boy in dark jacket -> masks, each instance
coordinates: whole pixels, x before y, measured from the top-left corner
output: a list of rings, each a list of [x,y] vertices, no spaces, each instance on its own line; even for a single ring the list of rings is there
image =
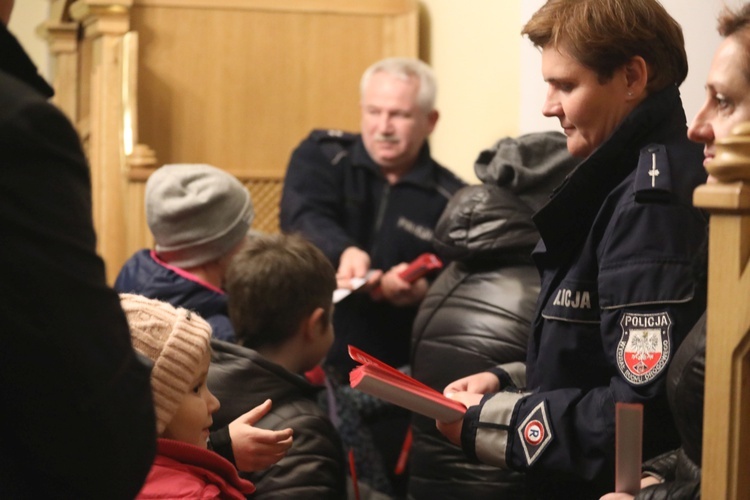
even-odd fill
[[[240,345],[213,340],[213,356],[207,384],[223,404],[214,417],[214,426],[223,426],[268,399],[274,400],[274,407],[254,425],[271,430],[292,427],[294,434],[293,443],[285,457],[269,469],[247,475],[257,486],[256,499],[288,498],[333,499],[346,497],[345,469],[342,445],[334,427],[315,400],[318,389],[300,376],[321,362],[333,342],[332,297],[336,286],[335,271],[323,252],[299,236],[273,235],[254,238],[235,257],[227,272],[226,285],[230,318]]]

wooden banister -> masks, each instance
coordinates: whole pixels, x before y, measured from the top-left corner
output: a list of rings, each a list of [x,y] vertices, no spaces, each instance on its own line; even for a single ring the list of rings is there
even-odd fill
[[[750,499],[750,398],[750,273],[747,268],[750,258],[750,122],[736,126],[730,137],[718,142],[716,156],[707,166],[708,173],[717,181],[698,187],[694,194],[694,204],[710,211],[709,274],[709,287],[707,321],[707,341],[702,473],[702,499]]]

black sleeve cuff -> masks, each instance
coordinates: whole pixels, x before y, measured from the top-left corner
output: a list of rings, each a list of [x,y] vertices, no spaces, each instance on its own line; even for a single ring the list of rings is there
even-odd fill
[[[500,382],[500,386],[501,390],[505,390],[509,388],[515,389],[516,387],[510,375],[506,371],[499,367],[495,367],[485,370],[493,374],[498,378]]]
[[[208,448],[212,450],[235,465],[235,458],[233,452],[231,438],[229,432],[228,425],[210,433],[208,443]]]

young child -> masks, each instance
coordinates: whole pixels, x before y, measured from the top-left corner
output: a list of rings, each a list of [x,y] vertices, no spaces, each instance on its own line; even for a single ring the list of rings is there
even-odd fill
[[[286,456],[273,467],[247,476],[257,487],[256,499],[271,498],[346,499],[346,470],[341,441],[333,425],[317,403],[317,396],[321,388],[313,386],[301,375],[322,361],[333,341],[332,297],[336,284],[334,269],[322,252],[299,236],[273,235],[255,237],[236,255],[229,268],[225,282],[230,316],[240,345],[214,341],[208,385],[222,401],[222,408],[215,415],[214,426],[224,425],[265,400],[272,399],[275,406],[254,425],[264,429],[293,428],[294,441]]]
[[[219,400],[207,389],[206,380],[210,359],[210,347],[211,327],[200,316],[182,308],[176,308],[167,303],[132,294],[120,294],[121,304],[130,326],[133,348],[153,361],[151,383],[157,422],[157,455],[144,485],[137,499],[162,498],[209,498],[244,499],[246,494],[254,493],[256,487],[250,482],[240,478],[233,464],[206,448],[213,414],[220,408]]]
[[[246,240],[254,215],[250,194],[243,184],[226,171],[206,164],[169,164],[157,169],[148,179],[145,192],[146,217],[156,248],[140,250],[124,264],[113,287],[120,293],[130,293],[164,301],[196,312],[210,324],[213,338],[234,342],[234,332],[228,316],[226,295],[223,289],[223,278],[232,257]],[[273,434],[254,428],[253,423],[270,407],[268,402],[239,417],[232,425],[213,431],[210,437],[210,448],[232,462],[240,470],[249,471],[263,469],[275,463],[291,445],[291,429],[282,429]]]

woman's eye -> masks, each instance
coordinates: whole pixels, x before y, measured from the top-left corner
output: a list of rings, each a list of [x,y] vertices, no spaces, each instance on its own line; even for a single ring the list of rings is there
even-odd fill
[[[717,107],[720,109],[726,109],[730,104],[729,100],[727,98],[720,94],[716,94],[714,97],[715,102],[717,103]]]

